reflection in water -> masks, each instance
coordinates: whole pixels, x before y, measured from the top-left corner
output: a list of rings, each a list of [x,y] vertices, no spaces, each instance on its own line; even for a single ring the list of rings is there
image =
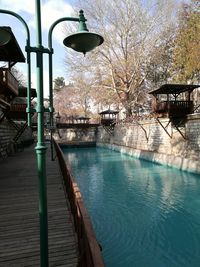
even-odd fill
[[[69,161],[92,219],[97,237],[103,248],[103,253],[105,261],[107,267],[200,267],[200,180],[198,176],[176,170],[133,158],[129,156],[113,151],[101,148],[83,148],[81,149],[68,149],[64,150],[66,158]]]

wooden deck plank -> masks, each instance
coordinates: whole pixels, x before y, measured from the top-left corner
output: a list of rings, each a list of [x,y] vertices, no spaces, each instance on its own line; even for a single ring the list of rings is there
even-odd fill
[[[0,267],[14,266],[17,267],[39,266],[40,262],[39,235],[38,197],[37,187],[38,181],[34,148],[32,147],[19,153],[0,162]],[[57,162],[50,160],[50,154],[48,148],[46,161],[47,171],[47,187],[48,209],[49,248],[49,266],[60,266],[71,267],[77,265],[78,257],[78,251],[76,238],[73,226],[73,220],[69,210],[69,203],[66,202],[61,179]]]

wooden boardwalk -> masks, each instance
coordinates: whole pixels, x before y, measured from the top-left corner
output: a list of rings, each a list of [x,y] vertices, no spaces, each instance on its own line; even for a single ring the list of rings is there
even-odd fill
[[[26,149],[22,152],[18,152],[13,156],[0,161],[0,267],[6,267],[11,266],[15,267],[36,266],[40,266],[39,231],[38,200],[37,184],[38,180],[34,147],[33,146]],[[49,266],[60,266],[73,267],[77,265],[78,259],[78,247],[68,203],[66,201],[63,189],[62,182],[58,167],[57,161],[50,161],[50,148],[47,151],[47,185],[48,199],[49,243]]]

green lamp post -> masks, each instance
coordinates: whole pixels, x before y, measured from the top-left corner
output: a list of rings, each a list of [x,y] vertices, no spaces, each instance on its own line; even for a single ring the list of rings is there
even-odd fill
[[[30,116],[32,111],[31,108],[31,74],[30,53],[36,53],[37,92],[37,106],[36,110],[37,114],[37,123],[38,127],[37,134],[37,144],[35,149],[37,157],[37,167],[39,183],[39,207],[40,229],[40,267],[48,267],[48,220],[46,182],[46,148],[44,137],[44,112],[46,111],[44,107],[43,84],[43,54],[49,54],[49,87],[50,103],[48,111],[50,112],[51,126],[53,126],[53,93],[52,86],[53,82],[52,63],[53,48],[52,47],[52,33],[55,26],[59,23],[65,21],[70,21],[79,22],[79,31],[75,34],[65,38],[64,43],[66,46],[84,54],[103,43],[103,37],[97,34],[88,32],[85,22],[86,20],[81,10],[79,17],[75,18],[69,17],[61,18],[53,23],[49,30],[48,39],[48,48],[44,48],[42,44],[41,12],[41,7],[40,0],[35,0],[36,14],[36,30],[37,44],[34,48],[30,46],[30,34],[29,29],[24,19],[16,13],[8,10],[4,10],[0,9],[0,13],[8,14],[14,16],[22,22],[25,27],[27,35],[26,50],[27,54],[28,76],[27,109],[29,126],[31,123]],[[9,37],[5,36],[5,42],[6,42]]]
[[[103,37],[95,33],[90,33],[87,28],[86,24],[86,20],[84,16],[84,14],[82,10],[80,10],[78,18],[68,17],[61,18],[54,22],[51,26],[49,30],[48,37],[49,61],[49,100],[50,122],[51,144],[51,160],[54,160],[53,152],[53,148],[52,135],[54,127],[53,114],[54,110],[53,105],[53,69],[52,64],[53,66],[52,57],[53,53],[52,42],[52,36],[53,30],[58,23],[65,21],[70,21],[79,22],[78,30],[77,33],[71,35],[65,38],[63,42],[65,46],[69,47],[78,52],[82,52],[85,56],[86,52],[88,52],[92,50],[96,47],[102,44],[104,40]]]
[[[88,52],[92,50],[96,47],[102,44],[104,40],[103,37],[95,33],[92,33],[88,31],[85,21],[86,21],[82,10],[80,10],[79,19],[79,25],[78,32],[69,36],[65,38],[63,42],[65,46],[69,47],[78,52],[80,52],[84,54],[85,55],[87,51]]]

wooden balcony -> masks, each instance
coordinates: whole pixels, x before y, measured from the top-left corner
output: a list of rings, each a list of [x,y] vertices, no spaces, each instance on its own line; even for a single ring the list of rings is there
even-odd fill
[[[100,124],[105,125],[103,126],[108,126],[115,125],[118,119],[118,115],[119,111],[116,111],[108,109],[108,110],[103,111],[99,113],[100,117]]]
[[[184,116],[193,112],[193,107],[194,109],[193,102],[194,101],[177,101],[173,100],[175,101],[163,101],[154,103],[152,107],[153,108],[153,112],[160,114],[168,114],[169,117],[180,117]]]
[[[10,94],[17,96],[18,94],[18,82],[9,69],[5,68],[0,68],[0,93],[7,95],[11,95]]]
[[[6,115],[10,118],[16,120],[26,120],[27,116],[26,111],[27,104],[20,103],[22,104],[12,104],[10,105],[10,109],[8,110]]]

